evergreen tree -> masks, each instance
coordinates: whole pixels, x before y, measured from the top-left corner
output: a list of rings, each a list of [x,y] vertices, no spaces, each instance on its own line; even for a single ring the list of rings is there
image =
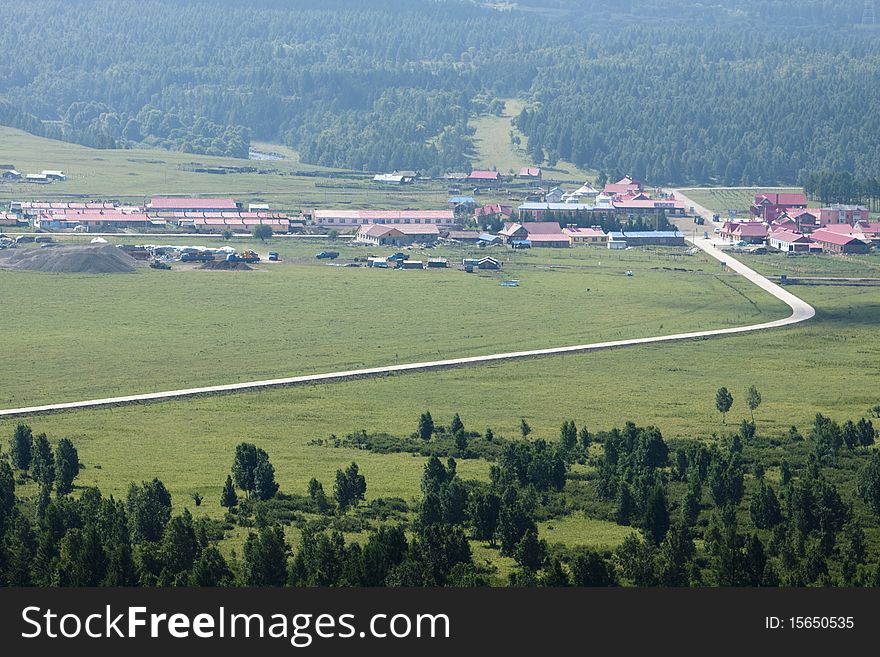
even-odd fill
[[[233,583],[234,577],[226,561],[218,549],[211,545],[202,550],[189,575],[188,584],[193,587],[209,587],[228,586]]]
[[[460,433],[463,433],[465,429],[463,424],[458,413],[456,413],[453,418],[452,422],[450,423],[449,430],[452,435],[455,436]]]
[[[171,496],[166,487],[157,477],[150,482],[142,482],[140,486],[132,483],[129,488],[126,506],[131,526],[132,541],[135,543],[160,541],[170,518],[172,503]]]
[[[78,475],[80,471],[80,464],[77,451],[72,442],[66,438],[62,438],[57,445],[55,456],[56,490],[59,495],[71,492],[74,480]]]
[[[258,462],[256,445],[242,442],[236,447],[234,459],[232,467],[232,473],[236,485],[245,492],[248,499],[255,486],[254,473]]]
[[[530,426],[523,417],[522,419],[521,417],[520,431],[523,438],[524,439],[528,437],[532,430]]]
[[[494,547],[496,543],[496,530],[499,522],[501,499],[492,491],[482,492],[477,491],[473,496],[471,508],[471,521],[474,531],[473,537],[477,540],[489,541],[490,546]]]
[[[233,483],[231,475],[227,475],[223,490],[221,495],[220,504],[223,508],[234,509],[238,504],[238,498]]]
[[[880,452],[874,452],[869,463],[863,467],[859,474],[858,485],[858,492],[862,500],[867,504],[869,508],[876,516],[880,517]]]
[[[31,468],[33,478],[45,488],[51,488],[55,480],[55,469],[54,456],[46,434],[42,433],[33,438],[33,443],[31,449]]]
[[[574,586],[583,587],[606,587],[617,586],[617,582],[614,576],[613,570],[607,562],[598,552],[592,549],[582,549],[574,558],[572,562],[572,582]]]
[[[256,498],[260,500],[268,500],[274,497],[280,487],[275,480],[275,473],[274,468],[269,461],[267,453],[260,449],[257,449],[257,462],[253,474],[254,484],[253,491]]]
[[[242,570],[242,584],[246,586],[264,587],[269,586],[283,586],[287,579],[287,560],[290,553],[290,547],[285,541],[283,529],[279,526],[265,526],[260,529],[258,533],[249,533],[243,549]]]
[[[617,524],[625,526],[629,526],[632,522],[633,517],[635,513],[635,502],[629,485],[623,482],[619,487],[617,502],[614,519]]]
[[[353,462],[345,471],[338,470],[336,474],[336,480],[334,488],[334,495],[341,513],[345,513],[350,507],[356,505],[359,500],[365,499],[366,485],[365,477],[359,473],[357,464]]]
[[[25,472],[29,470],[31,462],[32,430],[28,425],[18,424],[15,429],[10,441],[10,454],[13,466],[18,469]]]
[[[643,523],[643,528],[646,538],[654,545],[659,545],[664,539],[669,529],[670,523],[669,514],[667,506],[665,487],[658,484],[653,489],[647,501]]]
[[[539,539],[535,529],[528,528],[516,546],[513,555],[516,562],[525,570],[533,573],[543,568],[545,562],[547,557],[547,547],[545,542]]]
[[[430,440],[434,432],[434,423],[429,411],[422,413],[419,419],[418,432],[421,439],[426,442]]]

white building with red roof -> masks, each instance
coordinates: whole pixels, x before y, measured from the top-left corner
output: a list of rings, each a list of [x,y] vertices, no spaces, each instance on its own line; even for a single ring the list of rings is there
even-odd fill
[[[417,243],[435,243],[439,237],[439,230],[436,224],[368,224],[360,226],[355,237],[355,242],[384,246],[405,246]]]
[[[316,225],[334,226],[355,226],[367,224],[416,224],[453,225],[457,223],[453,209],[441,210],[345,210],[323,209],[313,211],[310,216],[312,223]]]

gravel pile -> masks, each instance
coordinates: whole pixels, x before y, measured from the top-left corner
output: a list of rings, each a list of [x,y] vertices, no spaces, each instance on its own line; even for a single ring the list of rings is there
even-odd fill
[[[199,269],[216,270],[236,270],[251,271],[252,269],[247,263],[241,262],[231,262],[223,260],[224,261],[216,261],[204,263],[198,267]]]
[[[49,248],[7,250],[0,253],[0,268],[57,273],[132,273],[140,265],[137,261],[117,247],[107,244],[85,246],[60,246]]]

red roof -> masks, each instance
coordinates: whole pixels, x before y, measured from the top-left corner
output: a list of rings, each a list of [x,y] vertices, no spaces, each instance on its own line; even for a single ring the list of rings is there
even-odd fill
[[[519,170],[518,177],[541,177],[542,173],[541,168],[537,167],[524,167]]]
[[[849,234],[842,234],[831,231],[826,228],[822,228],[812,233],[812,238],[816,241],[842,246],[855,242],[862,242],[859,239]]]
[[[174,210],[178,209],[199,211],[197,210],[237,210],[237,206],[233,198],[181,198],[153,197],[147,207],[156,210]]]
[[[601,229],[589,227],[590,228],[576,227],[562,229],[563,232],[572,236],[595,237],[604,237],[607,235]]]
[[[533,234],[552,235],[561,235],[562,233],[560,226],[557,222],[525,222],[520,224],[526,229],[530,236]]]
[[[789,207],[800,206],[806,206],[807,202],[805,194],[801,193],[788,193],[766,192],[761,192],[755,195],[755,204],[759,204],[765,199],[774,205]]]
[[[767,226],[760,222],[745,222],[737,225],[732,231],[733,233],[741,236],[756,237],[767,236]]]
[[[496,203],[494,204],[488,204],[477,209],[476,214],[477,216],[499,214],[510,215],[512,211],[512,206],[503,204]]]
[[[376,220],[393,221],[401,222],[405,219],[417,219],[450,220],[454,219],[454,210],[316,210],[314,214],[315,219],[324,219],[328,218],[339,219],[357,219],[369,222]]]
[[[500,173],[496,171],[473,171],[469,174],[468,179],[477,180],[498,180],[502,177]]]
[[[439,235],[439,228],[434,224],[366,224],[361,226],[359,232],[365,233],[374,236],[380,236],[396,230],[400,233],[407,235]]]
[[[769,236],[770,238],[786,242],[809,242],[811,238],[796,232],[783,229],[771,232]]]

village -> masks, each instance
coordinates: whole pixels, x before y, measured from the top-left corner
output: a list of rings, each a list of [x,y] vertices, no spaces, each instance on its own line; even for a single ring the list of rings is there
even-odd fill
[[[52,201],[36,200],[11,201],[0,213],[0,225],[40,233],[168,235],[218,235],[228,239],[261,231],[263,236],[330,236],[354,245],[401,248],[463,245],[520,249],[589,246],[615,250],[645,246],[686,247],[685,233],[693,216],[693,230],[710,237],[702,216],[673,191],[658,189],[648,192],[642,182],[627,175],[598,189],[589,181],[569,192],[557,184],[542,185],[542,169],[528,167],[506,180],[497,170],[445,175],[446,183],[474,185],[473,196],[451,195],[445,209],[390,209],[309,208],[293,211],[273,209],[266,203],[247,203],[232,198],[154,196],[140,204],[101,200]],[[871,222],[867,208],[842,204],[810,209],[805,193],[756,192],[746,220],[712,216],[714,237],[726,248],[801,254],[865,254],[880,241],[880,222]],[[375,175],[374,182],[384,185],[406,185],[420,178],[417,171]],[[504,183],[521,185],[522,199],[517,205],[501,198],[511,190],[500,188]],[[486,195],[493,202],[477,203],[476,194]],[[447,266],[436,258],[423,267]],[[15,244],[8,236],[0,242],[0,248]],[[64,173],[51,171],[56,180],[64,180]],[[416,268],[416,262],[404,266],[399,258],[397,267]],[[489,266],[501,266],[497,258],[490,258]],[[461,186],[448,188],[450,192],[460,192]],[[374,267],[375,257],[366,263]]]

